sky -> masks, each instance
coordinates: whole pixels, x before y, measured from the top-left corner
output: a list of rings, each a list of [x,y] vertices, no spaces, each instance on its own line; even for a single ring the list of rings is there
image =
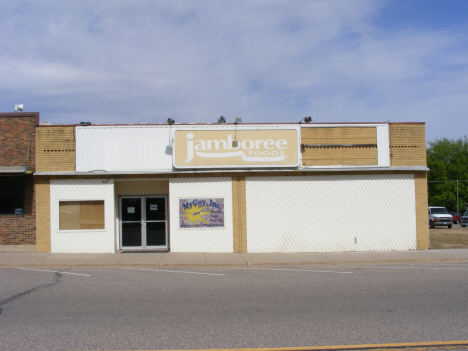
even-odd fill
[[[466,114],[468,109],[468,0],[316,0],[254,1],[194,0],[160,1],[130,0],[32,1],[2,0],[0,7],[0,112],[14,112],[14,104],[24,104],[24,111],[40,113],[41,119],[52,124],[72,124],[88,121],[94,124],[164,123],[171,117],[178,123],[215,123],[222,114],[230,124],[238,117],[245,123],[297,122],[310,115],[315,123],[358,122],[425,122],[427,142],[443,137],[455,139],[467,134]]]

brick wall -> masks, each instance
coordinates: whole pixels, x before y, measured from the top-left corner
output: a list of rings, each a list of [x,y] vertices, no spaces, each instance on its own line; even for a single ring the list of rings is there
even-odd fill
[[[37,252],[47,253],[51,251],[51,237],[50,214],[50,180],[46,178],[38,177],[36,179],[37,214],[36,222],[37,226]]]
[[[390,160],[391,166],[427,166],[426,151],[425,128],[425,123],[390,123],[389,128]]]
[[[371,146],[364,147],[350,146],[339,146],[336,144],[376,144],[376,127],[325,127],[321,128],[301,128],[301,134],[302,144],[311,144],[315,146],[303,148],[302,152],[303,166],[327,166],[340,165],[344,166],[361,165],[377,165],[377,147]],[[389,123],[389,146],[390,162],[391,166],[426,166],[426,154],[425,123]]]
[[[232,177],[232,188],[233,210],[233,253],[243,253],[247,252],[247,234],[246,211],[246,177],[244,176]]]
[[[39,122],[39,113],[0,113],[0,167],[19,167],[24,166],[31,167],[35,167],[35,138],[36,126]],[[25,178],[25,191],[24,208],[25,214],[21,215],[4,215],[0,214],[0,245],[36,245],[36,215],[35,192],[34,176],[26,173]],[[1,173],[4,175],[13,175],[11,174]]]
[[[34,187],[35,189],[34,178],[32,175],[25,175],[25,215],[0,215],[0,245],[36,245],[36,215],[35,194]]]
[[[11,114],[0,114],[0,166],[5,166],[9,167],[18,166],[35,166],[35,128],[39,118],[37,113],[29,114],[21,113],[15,114]],[[28,152],[28,146],[29,148],[29,159],[27,162]]]
[[[429,249],[430,239],[429,239],[428,216],[428,201],[427,178],[427,172],[415,172],[415,185],[416,207],[416,219],[417,241],[417,249]]]
[[[36,171],[39,172],[66,171],[75,171],[75,125],[69,126],[40,126],[37,130],[37,164]]]
[[[320,128],[301,128],[301,144],[314,145],[313,147],[307,147],[302,149],[302,166],[328,166],[341,165],[345,166],[364,165],[378,165],[377,146],[357,147],[359,146],[339,146],[345,144],[377,144],[377,136],[376,127],[322,127]]]

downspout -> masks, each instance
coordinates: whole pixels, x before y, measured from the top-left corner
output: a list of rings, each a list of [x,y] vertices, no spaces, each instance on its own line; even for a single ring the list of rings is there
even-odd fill
[[[29,162],[30,152],[30,148],[31,140],[29,140],[28,145],[28,149],[26,162],[25,167],[25,174],[32,174],[32,171],[28,171],[27,169]]]
[[[27,158],[26,162],[26,166],[28,166],[29,161],[30,149],[31,140],[29,140],[28,147]]]

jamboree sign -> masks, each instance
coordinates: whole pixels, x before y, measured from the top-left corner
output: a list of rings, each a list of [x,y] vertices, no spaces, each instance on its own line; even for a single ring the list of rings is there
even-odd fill
[[[224,129],[218,130],[191,130],[175,130],[174,135],[174,145],[173,164],[175,168],[212,168],[216,167],[225,168],[268,167],[294,167],[299,166],[298,129],[282,129],[228,130]]]
[[[224,198],[191,198],[189,199],[179,199],[179,228],[207,228],[224,227]]]

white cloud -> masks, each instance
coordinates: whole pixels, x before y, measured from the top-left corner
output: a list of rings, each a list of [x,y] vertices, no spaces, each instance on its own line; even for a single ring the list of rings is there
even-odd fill
[[[440,135],[457,137],[465,133],[459,128],[442,129],[437,123],[443,113],[446,121],[458,122],[467,102],[467,48],[463,26],[429,30],[412,26],[399,30],[391,30],[381,27],[376,19],[385,9],[386,2],[362,1],[77,1],[6,1],[0,14],[0,36],[9,39],[0,41],[0,111],[10,111],[16,103],[24,103],[27,110],[38,110],[43,118],[53,123],[73,123],[88,119],[95,123],[163,123],[169,116],[180,122],[214,122],[222,114],[231,122],[237,116],[248,122],[291,122],[312,114],[315,121],[427,121],[428,141]]]

